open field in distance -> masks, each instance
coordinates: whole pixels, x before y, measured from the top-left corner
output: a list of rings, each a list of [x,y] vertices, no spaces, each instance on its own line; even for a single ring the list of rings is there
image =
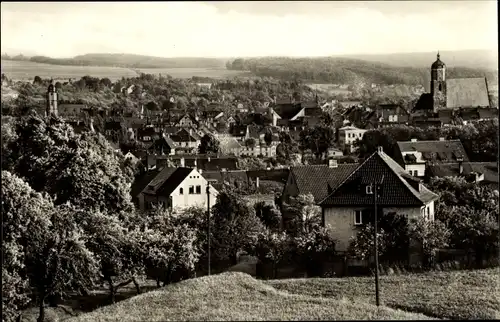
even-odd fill
[[[113,81],[126,77],[134,77],[138,75],[136,71],[152,74],[170,75],[175,78],[190,78],[194,76],[202,77],[221,78],[228,78],[238,76],[247,76],[252,74],[248,72],[233,71],[222,68],[218,69],[212,68],[173,68],[133,69],[118,67],[84,66],[58,65],[38,63],[27,61],[21,61],[1,60],[1,70],[8,78],[18,81],[22,81],[33,80],[36,75],[42,78],[52,78],[56,80],[66,80],[70,78],[77,79],[87,75],[102,78],[106,77]]]

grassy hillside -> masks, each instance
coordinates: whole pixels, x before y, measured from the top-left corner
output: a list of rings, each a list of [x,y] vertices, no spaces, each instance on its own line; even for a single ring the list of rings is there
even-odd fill
[[[111,306],[101,308],[68,321],[74,322],[81,321],[166,321],[229,320],[233,321],[240,320],[349,320],[368,319],[372,320],[389,319],[430,319],[423,315],[409,313],[384,307],[378,308],[374,305],[346,300],[336,300],[325,297],[291,294],[277,290],[243,273],[224,273],[224,274],[205,277],[184,281],[164,288],[134,297]]]
[[[268,57],[263,58],[237,59],[226,66],[231,70],[248,70],[259,76],[264,76],[291,79],[297,78],[305,81],[317,83],[351,84],[362,83],[424,85],[429,82],[431,59],[428,63],[428,66],[420,68],[412,67],[399,67],[387,64],[357,59],[332,57],[312,58]],[[497,83],[497,72],[492,70],[457,67],[448,65],[447,74],[449,78],[487,77],[490,82]]]
[[[477,69],[498,69],[498,54],[496,51],[484,50],[465,50],[461,51],[440,51],[441,58],[449,67],[461,67]],[[431,52],[407,53],[381,54],[371,54],[349,55],[344,57],[347,58],[356,59],[387,64],[393,66],[423,68],[430,68],[430,65],[435,61],[437,52]]]
[[[496,319],[500,318],[499,268],[469,271],[441,272],[399,276],[381,276],[380,283],[381,304],[389,307],[446,319]],[[346,298],[350,300],[355,300],[367,303],[375,303],[374,288],[374,279],[365,277],[359,278],[329,279],[303,279],[270,281],[269,284],[279,290],[286,291],[290,293],[336,299]]]

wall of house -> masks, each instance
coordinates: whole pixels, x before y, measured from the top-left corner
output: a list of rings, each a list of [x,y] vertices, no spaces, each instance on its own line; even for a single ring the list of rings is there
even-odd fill
[[[206,195],[207,180],[202,177],[200,173],[195,170],[171,193],[172,199],[172,208],[183,208],[195,206],[207,207],[207,193]],[[214,206],[218,193],[212,186],[210,189],[211,192],[210,197],[210,204]],[[201,194],[196,194],[196,186],[201,186]],[[189,194],[189,189],[190,185],[194,187],[194,194]],[[180,189],[183,188],[183,194],[180,194]]]
[[[407,164],[405,165],[405,169],[409,174],[411,170],[411,175],[415,175],[413,174],[416,170],[418,173],[417,177],[421,177],[425,176],[425,164]]]
[[[362,226],[355,226],[355,211],[367,209],[367,207],[340,207],[336,208],[324,208],[325,224],[330,229],[332,237],[333,237],[337,240],[336,249],[338,251],[347,251],[351,237],[355,236]],[[386,214],[393,212],[406,215],[409,218],[418,218],[421,214],[421,210],[419,206],[414,208],[383,208],[383,213]],[[434,207],[432,203],[432,212],[434,211]]]

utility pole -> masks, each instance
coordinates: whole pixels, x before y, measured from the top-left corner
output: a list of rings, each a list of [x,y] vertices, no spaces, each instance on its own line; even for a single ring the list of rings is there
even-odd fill
[[[384,179],[384,175],[379,182],[373,182],[374,204],[374,235],[375,241],[374,239],[375,262],[375,283],[376,301],[376,305],[380,307],[379,286],[379,272],[378,249],[378,210],[377,203],[379,195],[382,191],[382,186]]]
[[[375,256],[375,283],[376,301],[376,305],[378,306],[380,305],[379,294],[379,274],[378,253],[378,235],[377,237],[378,229],[378,223],[377,205],[378,187],[379,185],[376,183],[374,183],[374,234],[375,242],[374,240]]]
[[[211,226],[210,207],[210,186],[208,183],[207,185],[206,191],[207,195],[207,215],[208,229],[207,234],[208,248],[207,252],[208,256],[208,274],[210,277],[211,271]]]

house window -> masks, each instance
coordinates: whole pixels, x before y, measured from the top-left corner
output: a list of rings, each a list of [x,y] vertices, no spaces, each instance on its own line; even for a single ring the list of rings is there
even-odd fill
[[[413,172],[413,176],[417,177],[418,175],[418,170],[414,170]]]
[[[196,194],[201,194],[201,187],[202,186],[198,185],[196,187]]]
[[[442,84],[439,84],[439,91],[442,91]]]
[[[362,211],[360,210],[356,210],[355,213],[355,217],[354,224],[357,225],[361,225],[363,224],[363,220]]]
[[[189,186],[189,194],[194,194],[194,186],[190,185],[192,186]]]
[[[179,194],[182,195],[183,195],[183,188],[180,188],[179,190]]]
[[[367,185],[365,189],[366,190],[366,194],[371,194],[369,195],[373,194],[373,186],[371,185]]]
[[[393,116],[391,115],[389,115],[389,122],[393,122]]]

